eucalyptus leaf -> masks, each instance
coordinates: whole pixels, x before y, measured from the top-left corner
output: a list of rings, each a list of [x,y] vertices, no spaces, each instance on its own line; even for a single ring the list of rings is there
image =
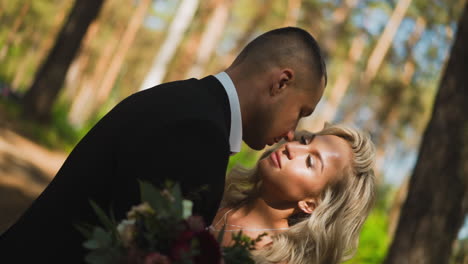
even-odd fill
[[[141,194],[141,198],[142,202],[147,202],[156,213],[159,217],[166,217],[170,213],[168,210],[168,204],[167,199],[163,196],[159,190],[155,188],[152,184],[143,181],[139,181]]]
[[[91,239],[83,243],[83,246],[86,248],[91,250],[100,248],[99,242],[95,240]]]
[[[111,235],[102,228],[100,227],[96,227],[93,232],[93,239],[97,241],[98,242],[100,247],[108,247],[112,245],[112,239]]]
[[[93,227],[92,225],[83,223],[84,224],[74,224],[74,226],[86,239],[90,239],[92,237]]]
[[[182,203],[183,210],[182,215],[183,219],[186,219],[192,215],[193,202],[189,200],[183,200]]]
[[[106,229],[107,229],[112,232],[114,232],[115,226],[112,221],[106,214],[94,201],[90,200],[90,203],[93,209],[97,215],[99,219]]]
[[[111,264],[118,263],[120,254],[116,250],[110,249],[99,249],[94,251],[93,251],[86,255],[85,259],[86,263],[91,264]]]
[[[174,199],[173,206],[174,215],[180,219],[182,219],[184,214],[183,209],[183,199],[181,189],[179,184],[178,183],[174,185],[171,190],[171,193]]]

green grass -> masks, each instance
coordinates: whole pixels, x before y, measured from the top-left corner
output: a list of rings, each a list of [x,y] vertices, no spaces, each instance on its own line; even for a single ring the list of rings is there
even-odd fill
[[[0,108],[2,112],[3,118],[6,122],[7,126],[16,132],[45,147],[69,152],[87,132],[91,128],[92,124],[90,124],[80,129],[77,129],[70,125],[67,119],[68,108],[66,104],[56,104],[53,109],[51,121],[49,124],[42,124],[38,122],[27,120],[22,116],[22,110],[21,105],[15,102],[8,101],[4,99],[0,99]]]

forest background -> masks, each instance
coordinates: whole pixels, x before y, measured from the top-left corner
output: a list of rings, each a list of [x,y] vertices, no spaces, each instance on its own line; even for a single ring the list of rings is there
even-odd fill
[[[318,41],[326,58],[329,80],[324,96],[314,114],[300,123],[300,129],[319,130],[325,121],[350,123],[369,131],[377,147],[378,201],[362,232],[360,248],[356,257],[347,263],[392,263],[390,247],[397,230],[400,213],[411,185],[410,179],[421,156],[423,136],[433,116],[437,91],[444,85],[444,75],[451,53],[467,2],[463,0],[253,0],[90,0],[73,1],[57,0],[18,1],[0,0],[0,234],[12,223],[45,187],[73,147],[101,117],[120,101],[131,94],[159,83],[217,73],[226,68],[249,41],[265,31],[282,26],[299,26],[309,31]],[[468,263],[467,170],[461,173],[462,181],[461,194],[454,198],[447,197],[444,203],[462,204],[455,217],[445,215],[445,225],[453,225],[452,235],[440,240],[450,252],[445,263]],[[260,155],[244,145],[241,152],[231,158],[229,168],[236,164],[251,167]],[[466,98],[468,87],[463,85],[463,94]],[[468,61],[462,67],[468,75]],[[431,236],[413,238],[431,240]],[[468,161],[461,159],[462,168]],[[459,56],[468,60],[466,53]],[[423,199],[415,204],[429,202]],[[468,137],[465,129],[461,136]]]

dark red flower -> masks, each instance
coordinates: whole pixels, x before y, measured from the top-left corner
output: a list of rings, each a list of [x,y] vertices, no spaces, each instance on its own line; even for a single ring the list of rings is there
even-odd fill
[[[198,239],[199,243],[199,248],[200,254],[194,257],[194,262],[197,264],[220,264],[222,259],[221,256],[221,249],[219,244],[216,240],[214,236],[207,230],[202,230],[204,231],[199,232],[195,235],[195,239]]]
[[[144,264],[171,264],[171,262],[169,258],[168,257],[157,252],[152,252],[147,255],[144,260]]]
[[[119,262],[119,264],[136,264],[141,263],[144,258],[146,254],[144,251],[137,247],[133,245],[127,249],[127,250],[126,254],[122,256],[122,257]]]
[[[220,246],[212,234],[208,231],[203,229],[202,231],[198,232],[194,232],[190,230],[187,230],[181,233],[179,237],[171,247],[171,260],[177,261],[190,252],[193,240],[197,240],[197,243],[194,243],[197,247],[198,254],[192,258],[195,264],[220,264],[222,259],[221,256],[221,250]]]
[[[184,254],[190,251],[191,243],[191,241],[195,234],[192,230],[187,230],[182,232],[171,247],[171,251],[170,253],[171,259],[176,260],[176,261],[181,259]]]
[[[200,232],[204,230],[205,229],[205,225],[202,217],[200,216],[190,216],[186,221],[190,229],[191,230],[195,232]]]

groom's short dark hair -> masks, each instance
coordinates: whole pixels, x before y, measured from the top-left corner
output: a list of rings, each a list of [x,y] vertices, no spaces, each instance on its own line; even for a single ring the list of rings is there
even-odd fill
[[[327,81],[327,74],[325,62],[318,43],[310,33],[300,28],[294,27],[285,27],[269,31],[259,36],[253,40],[242,50],[233,63],[232,68],[246,61],[253,72],[263,70],[271,64],[291,67],[291,64],[297,64],[293,66],[304,67],[315,70],[315,74],[319,77],[323,77],[326,85]]]

